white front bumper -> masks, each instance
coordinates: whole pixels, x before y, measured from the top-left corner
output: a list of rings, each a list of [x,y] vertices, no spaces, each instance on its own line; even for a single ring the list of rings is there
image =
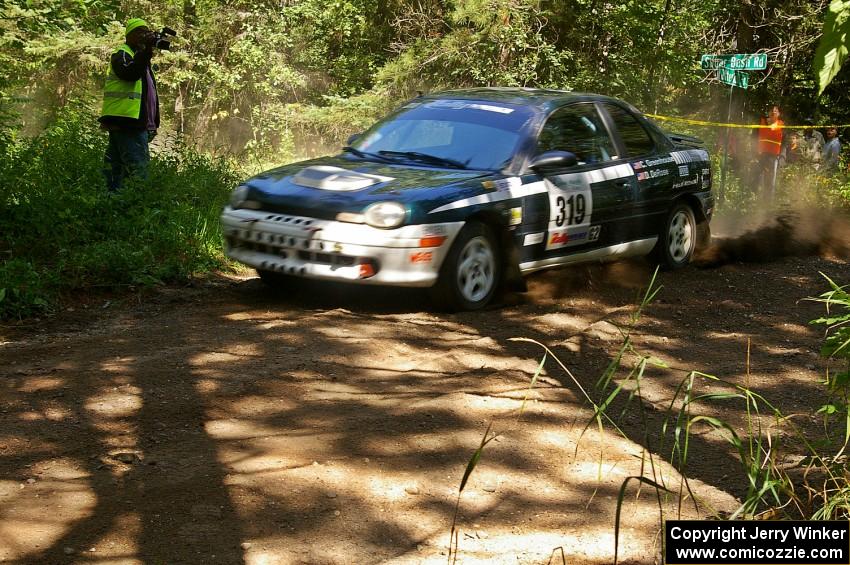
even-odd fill
[[[233,209],[227,206],[221,216],[226,256],[254,268],[310,278],[348,281],[357,283],[417,287],[429,287],[435,283],[442,263],[455,237],[462,227],[464,222],[412,225],[389,230],[379,229],[367,225],[324,220],[306,217],[243,209]],[[436,247],[421,247],[422,237],[445,236],[444,242]],[[363,265],[371,265],[376,273],[364,278]]]

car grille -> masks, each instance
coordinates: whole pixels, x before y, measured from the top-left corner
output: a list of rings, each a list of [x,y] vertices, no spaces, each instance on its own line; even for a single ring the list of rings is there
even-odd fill
[[[351,266],[356,264],[356,257],[337,253],[328,253],[324,251],[325,243],[320,241],[312,241],[306,238],[298,238],[290,236],[271,234],[256,231],[252,232],[236,230],[226,237],[228,246],[233,249],[245,249],[275,256],[284,259],[297,257],[300,261],[337,266]]]

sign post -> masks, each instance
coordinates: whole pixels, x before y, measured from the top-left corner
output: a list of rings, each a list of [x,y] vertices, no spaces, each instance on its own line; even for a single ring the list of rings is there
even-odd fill
[[[748,89],[748,76],[746,73],[724,67],[721,67],[716,70],[718,79],[723,83],[734,87],[738,87],[744,89]]]
[[[700,59],[700,65],[703,70],[715,70],[717,79],[730,87],[729,102],[727,114],[727,123],[731,122],[732,98],[735,88],[747,89],[749,84],[749,77],[745,71],[754,70],[766,70],[768,59],[766,52],[757,54],[703,54]],[[725,199],[726,177],[728,155],[731,133],[731,128],[727,127],[727,133],[721,172],[720,192],[719,197],[721,201]]]
[[[723,162],[721,172],[721,188],[719,198],[721,201],[725,201],[726,176],[728,157],[728,150],[731,139],[731,128],[727,127],[726,141],[724,145],[724,151]],[[733,93],[736,84],[727,83],[730,87],[729,100],[726,123],[729,124],[731,120]]]

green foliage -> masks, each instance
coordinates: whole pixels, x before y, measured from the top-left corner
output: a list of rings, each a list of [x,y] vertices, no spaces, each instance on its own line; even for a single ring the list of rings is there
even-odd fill
[[[323,105],[295,103],[269,105],[264,112],[255,114],[255,121],[260,132],[255,138],[260,153],[271,153],[275,146],[283,148],[278,154],[300,157],[308,157],[338,151],[351,134],[363,131],[392,109],[392,98],[375,92],[369,92],[348,98],[328,95],[323,98]]]
[[[0,289],[6,289],[0,305],[0,317],[21,317],[47,308],[61,291],[84,288],[147,285],[183,279],[190,273],[222,266],[218,214],[240,175],[225,160],[214,160],[177,143],[158,152],[152,160],[149,180],[132,180],[119,194],[108,196],[101,171],[106,135],[95,127],[95,118],[83,108],[67,108],[50,128],[37,137],[14,139],[3,144],[0,165],[0,252],[6,260],[0,270]]]
[[[9,318],[22,318],[37,315],[48,310],[51,293],[48,287],[55,281],[45,280],[50,277],[53,273],[40,273],[30,261],[15,258],[0,263],[0,319]]]
[[[850,49],[850,0],[833,0],[830,4],[824,21],[823,34],[815,53],[814,68],[818,81],[818,94],[822,94],[826,88],[835,77],[846,60]]]
[[[825,418],[825,424],[840,418],[844,430],[842,446],[834,457],[815,457],[809,462],[809,466],[821,470],[820,483],[808,488],[813,500],[809,505],[814,507],[811,519],[820,520],[847,519],[850,514],[850,484],[846,470],[846,458],[842,455],[850,442],[850,404],[847,399],[850,394],[850,296],[847,285],[840,286],[821,272],[831,289],[812,299],[825,305],[826,315],[811,321],[812,324],[825,326],[826,330],[821,354],[830,361],[830,369],[827,373],[826,385],[829,392],[829,401],[817,411]],[[825,425],[828,439],[830,426]],[[838,368],[833,370],[836,363]]]
[[[529,86],[591,91],[622,97],[646,109],[672,108],[687,113],[718,105],[706,75],[695,67],[700,53],[764,49],[776,54],[774,68],[745,93],[751,107],[760,108],[767,100],[788,99],[804,116],[817,114],[846,117],[843,73],[816,103],[811,62],[827,0],[789,0],[764,11],[747,2],[676,0],[619,3],[578,0],[567,4],[554,0],[300,0],[296,2],[211,2],[203,0],[144,0],[130,4],[106,0],[6,0],[0,9],[0,120],[11,96],[20,96],[29,101],[21,113],[31,134],[51,121],[54,110],[78,99],[97,105],[106,59],[122,40],[123,23],[130,16],[143,16],[156,27],[166,23],[179,31],[174,50],[156,55],[164,125],[188,134],[196,146],[220,153],[240,153],[247,148],[254,158],[278,160],[314,153],[311,130],[322,130],[317,145],[339,146],[344,135],[374,117],[373,109],[390,107],[416,92],[467,86]],[[823,39],[838,39],[847,20],[833,9],[827,19],[836,28]],[[327,127],[342,108],[345,127]],[[368,105],[342,103],[351,97]]]
[[[814,175],[812,181],[813,187],[816,191],[812,198],[816,201],[811,204],[822,206],[831,206],[845,209],[850,208],[850,177],[841,173],[835,173],[823,175],[825,174]]]
[[[462,0],[447,6],[437,29],[446,31],[416,38],[409,43],[395,62],[389,64],[377,74],[378,80],[404,90],[417,87],[428,89],[470,85],[531,86],[558,87],[566,76],[569,52],[559,50],[554,41],[553,29],[546,25],[548,12],[540,9],[536,0]]]
[[[371,86],[374,72],[383,64],[387,55],[385,47],[392,37],[392,4],[375,0],[301,0],[283,9],[283,24],[291,36],[290,41],[294,48],[291,52],[292,58],[296,65],[303,68],[322,69],[332,81],[329,95],[346,96],[359,93]]]
[[[823,274],[832,289],[824,293],[814,300],[822,303],[826,306],[827,315],[811,321],[812,324],[826,326],[826,336],[821,352],[823,356],[839,364],[840,368],[829,373],[827,382],[832,399],[830,403],[822,407],[820,412],[828,417],[837,416],[842,417],[846,420],[845,448],[850,437],[850,410],[848,410],[848,395],[850,395],[850,294],[847,290],[847,286],[840,286]]]

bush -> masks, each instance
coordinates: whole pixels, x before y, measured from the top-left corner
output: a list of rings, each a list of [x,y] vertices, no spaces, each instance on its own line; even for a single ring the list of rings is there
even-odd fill
[[[132,179],[119,194],[108,195],[101,171],[106,135],[96,128],[96,118],[83,108],[65,109],[54,124],[37,137],[26,139],[4,136],[0,150],[0,252],[6,260],[0,269],[0,289],[6,289],[0,305],[0,317],[23,317],[49,308],[63,290],[152,284],[183,279],[193,273],[223,266],[218,216],[240,175],[229,162],[203,155],[180,143],[171,144],[153,156],[148,180]]]
[[[48,308],[50,294],[47,288],[48,284],[44,277],[36,270],[32,263],[21,259],[14,259],[0,263],[0,318],[22,318],[39,314]]]

